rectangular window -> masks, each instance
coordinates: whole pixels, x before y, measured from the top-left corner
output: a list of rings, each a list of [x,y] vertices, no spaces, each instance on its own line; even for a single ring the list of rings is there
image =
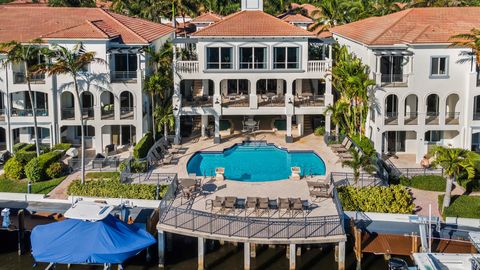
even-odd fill
[[[425,140],[426,142],[435,143],[441,141],[441,140],[443,136],[443,131],[440,131],[436,130],[434,131],[429,131],[425,133]]]
[[[240,69],[266,69],[267,67],[267,50],[266,48],[258,47],[244,47],[240,48]]]
[[[274,69],[299,69],[300,65],[299,60],[300,60],[299,49],[298,47],[277,47],[275,48],[274,49]]]
[[[207,69],[230,69],[233,67],[232,62],[233,58],[232,57],[232,50],[234,50],[230,47],[210,47],[208,48],[207,49]]]
[[[431,60],[431,76],[447,76],[448,68],[448,61],[447,57],[432,57]]]

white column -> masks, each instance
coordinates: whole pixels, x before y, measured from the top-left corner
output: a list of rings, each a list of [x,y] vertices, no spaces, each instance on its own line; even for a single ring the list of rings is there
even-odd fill
[[[328,133],[332,132],[331,131],[331,115],[330,113],[326,113],[325,116],[325,131]]]
[[[181,124],[180,120],[181,118],[178,114],[175,118],[175,132],[174,145],[175,143],[177,145],[181,143],[180,124]]]
[[[339,242],[338,245],[338,270],[345,270],[345,242]]]
[[[304,134],[304,115],[296,115],[298,132],[298,136],[303,136]]]
[[[291,270],[295,270],[296,268],[296,251],[295,244],[290,244],[289,247],[289,269]]]
[[[250,109],[258,109],[257,89],[257,82],[255,81],[250,81],[250,86],[249,103]]]
[[[160,268],[164,268],[165,266],[165,234],[163,231],[159,230],[158,231],[158,237],[157,235],[158,241],[158,267]]]
[[[292,117],[291,115],[287,115],[286,118],[286,125],[287,123],[286,132],[286,142],[289,143],[293,143],[292,130]]]
[[[215,127],[214,142],[215,144],[219,144],[221,142],[220,131],[220,118],[219,116],[215,116]]]
[[[203,96],[208,96],[209,94],[209,80],[207,79],[203,79],[202,82],[202,88]]]
[[[244,270],[250,270],[250,243],[245,242],[244,245]]]
[[[204,270],[204,249],[205,243],[204,238],[199,237],[198,239],[197,237],[198,243],[198,270]]]
[[[202,115],[201,118],[201,135],[202,137],[206,137],[206,129],[208,125],[208,115]]]

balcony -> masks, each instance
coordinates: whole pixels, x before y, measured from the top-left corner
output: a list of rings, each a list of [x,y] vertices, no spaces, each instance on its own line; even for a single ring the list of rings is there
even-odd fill
[[[315,73],[322,72],[327,72],[330,68],[330,61],[321,60],[317,60],[315,61],[308,61],[307,64],[307,72],[317,72]]]
[[[222,96],[222,107],[249,107],[249,99],[248,95],[239,94],[241,95],[235,94],[231,94],[227,96]]]
[[[176,65],[176,69],[178,73],[194,74],[199,73],[200,68],[199,67],[199,61],[177,61]]]
[[[137,71],[111,71],[110,74],[111,82],[134,83],[138,82],[137,81]]]
[[[398,125],[398,112],[386,112],[385,115],[385,125]]]
[[[418,112],[408,112],[410,113],[405,113],[405,117],[404,122],[405,125],[417,125],[418,123]]]
[[[265,107],[284,107],[285,105],[285,96],[281,95],[277,95],[276,93],[267,93],[265,94],[257,95],[258,105],[258,106]]]
[[[62,108],[61,113],[61,119],[64,120],[74,120],[75,118],[75,109],[73,108]]]
[[[448,125],[457,125],[459,124],[459,120],[460,112],[446,112],[445,124]]]
[[[323,95],[316,95],[306,92],[308,93],[303,93],[300,95],[295,96],[295,106],[298,107],[321,107],[325,106],[325,96]]]
[[[425,124],[428,125],[438,125],[439,123],[439,113],[437,112],[428,112],[426,113]]]
[[[182,106],[187,107],[212,107],[213,105],[213,97],[211,96],[199,96],[191,98],[186,98],[182,99]]]
[[[408,74],[382,74],[381,77],[381,86],[384,87],[407,87],[408,85]]]
[[[93,107],[89,107],[87,108],[83,108],[82,111],[82,115],[83,119],[91,120],[94,119],[94,109]]]
[[[107,104],[101,108],[101,119],[104,120],[110,120],[114,119],[114,105],[112,104]]]
[[[25,84],[27,83],[26,76],[25,72],[13,72],[13,83],[16,84]],[[33,84],[45,84],[45,74],[34,74],[36,75],[31,75],[30,83]]]
[[[29,117],[33,116],[33,109],[24,109],[12,108],[11,113],[12,111],[12,116],[17,117]],[[38,108],[34,111],[36,112],[36,116],[48,116],[48,109]]]
[[[120,110],[120,119],[134,119],[134,107],[121,107]]]

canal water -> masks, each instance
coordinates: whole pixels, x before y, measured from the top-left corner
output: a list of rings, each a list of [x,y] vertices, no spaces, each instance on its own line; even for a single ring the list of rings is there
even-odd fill
[[[230,243],[226,243],[222,245],[217,241],[207,241],[205,259],[206,269],[213,270],[239,270],[243,269],[243,247],[240,243],[237,247]],[[178,236],[168,237],[166,257],[166,269],[181,270],[197,269],[197,243],[195,238]],[[335,260],[333,244],[329,246],[312,246],[309,248],[303,246],[301,256],[297,257],[297,269],[303,270],[318,269],[332,270],[337,269],[337,264]],[[0,270],[32,269],[34,261],[29,253],[18,257],[16,249],[16,234],[12,233],[0,232]],[[289,260],[286,257],[286,251],[285,247],[279,246],[273,248],[263,245],[257,247],[257,256],[251,261],[252,269],[259,269],[274,270],[288,269]],[[144,252],[133,258],[124,265],[124,269],[135,270],[158,269],[157,264],[156,249],[152,248],[150,253],[152,254],[150,263],[146,259],[146,253]],[[387,263],[382,256],[369,255],[365,254],[363,260],[362,269],[374,270],[387,269]],[[346,265],[348,269],[355,269],[355,264],[353,252],[347,252]],[[100,266],[72,266],[71,269],[104,269]],[[35,269],[44,269],[47,264],[38,264]],[[59,265],[56,269],[67,269],[66,266]],[[351,247],[347,245],[347,250],[351,250]]]

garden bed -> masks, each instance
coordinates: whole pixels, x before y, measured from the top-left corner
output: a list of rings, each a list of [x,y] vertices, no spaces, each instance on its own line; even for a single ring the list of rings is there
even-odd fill
[[[415,176],[411,178],[401,177],[399,181],[400,184],[404,186],[411,187],[417,189],[429,191],[441,192],[445,191],[446,187],[446,181],[444,177],[435,175],[418,175],[420,176]]]
[[[24,179],[25,180],[19,180],[9,179],[2,175],[0,178],[0,192],[26,193],[27,193],[28,180]],[[47,194],[51,191],[63,181],[67,177],[62,177],[44,181],[32,183],[32,188],[31,192],[34,194]]]
[[[444,209],[443,217],[452,217],[469,218],[480,219],[480,196],[454,195],[456,196],[452,196],[451,202],[449,207]],[[444,195],[439,195],[438,200],[439,209],[441,212],[442,208]]]

